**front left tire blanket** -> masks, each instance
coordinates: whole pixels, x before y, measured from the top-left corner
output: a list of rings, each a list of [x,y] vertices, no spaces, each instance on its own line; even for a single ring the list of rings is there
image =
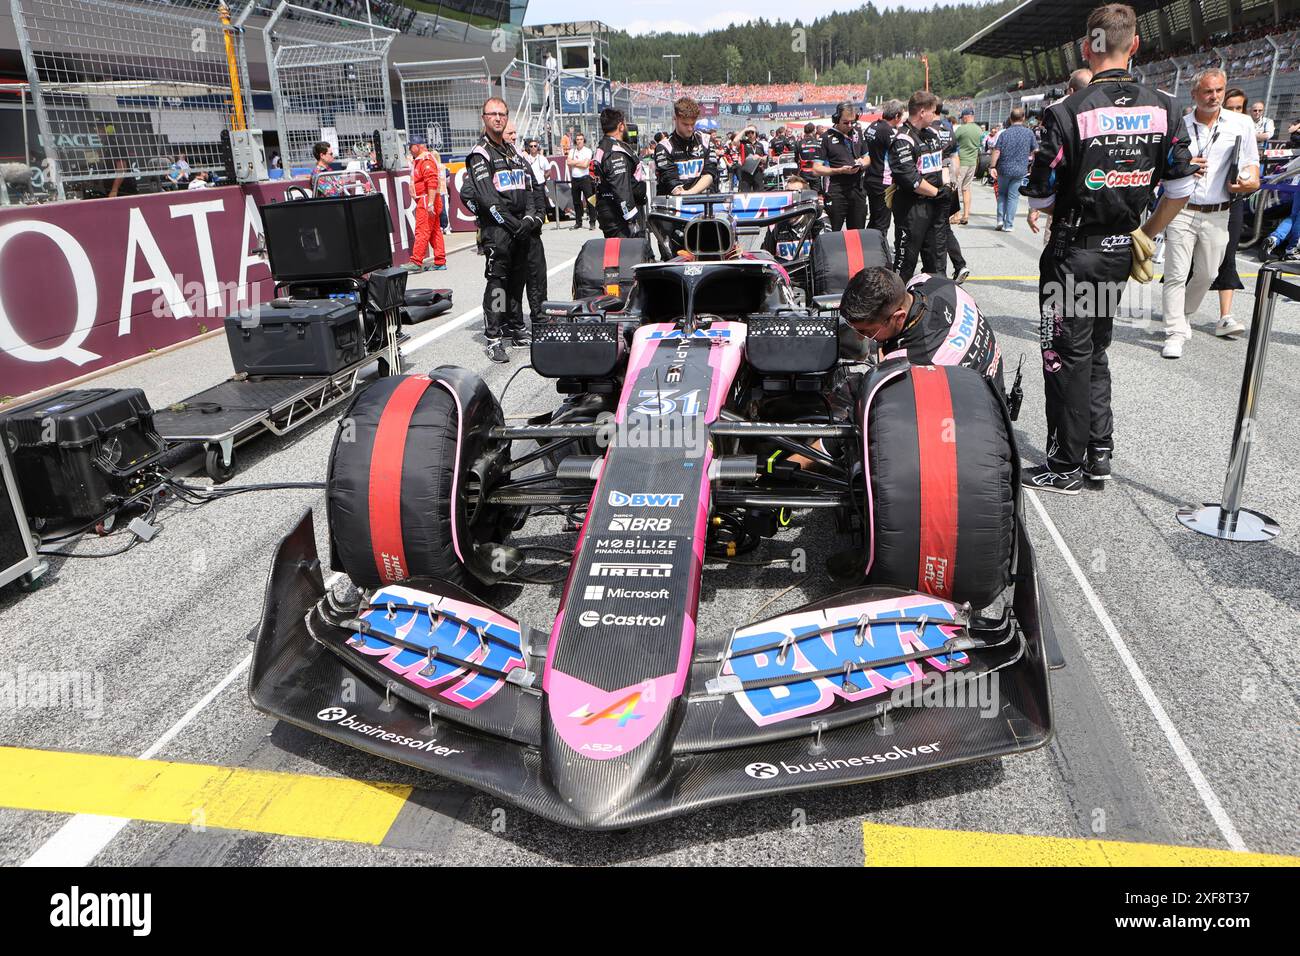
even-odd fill
[[[487,429],[504,421],[498,404],[478,375],[446,366],[426,375],[389,377],[375,382],[358,396],[340,422],[331,453],[327,482],[327,503],[333,568],[347,573],[358,587],[376,587],[416,576],[441,578],[461,586],[471,581],[465,566],[478,531],[495,538],[496,528],[471,527],[464,503],[468,470],[487,444]]]

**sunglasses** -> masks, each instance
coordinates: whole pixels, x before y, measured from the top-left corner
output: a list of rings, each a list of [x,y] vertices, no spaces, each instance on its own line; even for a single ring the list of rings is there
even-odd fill
[[[497,112],[484,112],[482,115],[485,117],[504,117],[508,116],[508,112],[495,111]]]

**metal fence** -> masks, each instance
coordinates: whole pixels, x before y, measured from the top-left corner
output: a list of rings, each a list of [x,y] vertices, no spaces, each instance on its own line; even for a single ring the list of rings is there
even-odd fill
[[[373,131],[394,128],[387,53],[398,31],[281,1],[263,29],[270,83],[277,119],[280,149],[286,168],[308,166],[314,163],[312,148],[316,142],[337,137],[339,159],[368,156]]]
[[[421,135],[446,158],[467,154],[477,141],[482,130],[481,107],[493,91],[490,71],[484,58],[398,63],[394,65],[399,77],[404,121],[408,135]]]
[[[635,123],[639,128],[639,133],[648,138],[658,131],[668,131],[672,129],[672,102],[670,98],[621,86],[616,86],[613,93],[613,105],[624,113],[628,123]]]
[[[32,93],[42,144],[61,198],[67,185],[89,195],[92,183],[164,178],[173,165],[184,161],[192,171],[222,169],[221,132],[254,123],[241,28],[222,24],[220,5],[212,0],[172,0],[167,4],[142,0],[10,0],[17,37]]]
[[[537,137],[549,152],[557,147],[560,133],[554,115],[556,111],[552,88],[555,77],[549,77],[544,66],[515,59],[499,75],[500,94],[506,103],[521,140]]]

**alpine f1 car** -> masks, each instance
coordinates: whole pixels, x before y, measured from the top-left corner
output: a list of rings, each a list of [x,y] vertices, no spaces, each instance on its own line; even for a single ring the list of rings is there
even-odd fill
[[[374,382],[344,416],[330,456],[327,498],[331,565],[357,585],[354,599],[326,590],[310,511],[287,533],[274,557],[249,680],[256,708],[335,741],[463,783],[552,821],[587,829],[620,829],[720,803],[895,776],[1030,750],[1048,741],[1052,727],[1048,674],[1051,622],[1022,519],[1016,450],[1004,402],[995,385],[971,369],[890,362],[849,375],[835,312],[801,306],[787,272],[767,254],[738,254],[730,196],[695,198],[707,208],[680,223],[681,257],[637,265],[627,293],[547,305],[548,321],[533,328],[532,365],[562,396],[552,413],[507,425],[497,399],[475,373],[455,367]],[[704,628],[699,613],[702,575],[712,559],[745,553],[815,509],[834,514],[844,547],[831,563],[843,589],[793,610]],[[492,598],[529,566],[520,531],[544,513],[572,521],[571,561],[553,620],[519,620]]]

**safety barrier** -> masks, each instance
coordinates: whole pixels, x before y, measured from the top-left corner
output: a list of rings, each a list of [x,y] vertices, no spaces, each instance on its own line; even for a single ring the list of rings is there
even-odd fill
[[[223,169],[221,133],[254,125],[241,24],[250,4],[238,4],[237,14],[210,0],[172,0],[167,4],[108,0],[11,0],[15,29],[32,95],[42,142],[59,197],[104,194],[104,184],[166,175],[174,166],[183,173]]]
[[[286,1],[279,4],[263,29],[270,83],[277,119],[281,154],[286,168],[309,166],[314,162],[312,147],[333,129],[340,159],[369,158],[373,131],[393,128],[388,51],[398,31],[291,4]]]

